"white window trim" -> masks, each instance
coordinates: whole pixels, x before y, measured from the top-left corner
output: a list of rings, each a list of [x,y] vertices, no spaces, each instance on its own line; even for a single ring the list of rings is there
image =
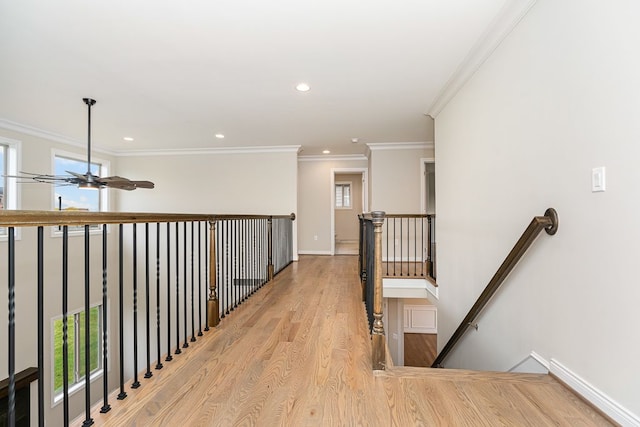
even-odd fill
[[[64,391],[57,394],[54,389],[55,383],[55,343],[53,338],[55,331],[54,325],[56,320],[62,320],[64,315],[60,315],[51,318],[51,329],[50,333],[51,341],[51,358],[50,362],[51,366],[51,381],[50,385],[51,389],[51,408],[55,407],[63,401]],[[102,377],[105,372],[105,366],[102,366],[103,362],[103,329],[99,334],[99,347],[98,354],[101,368],[90,374],[90,384]],[[71,396],[84,389],[86,381],[84,379],[69,387],[68,394]],[[102,311],[104,307],[101,302],[89,305],[91,308],[103,306],[100,311],[100,324],[103,320]],[[67,317],[71,318],[85,309],[83,308],[67,312]],[[107,317],[107,325],[102,325],[107,331],[107,336],[110,336],[109,319]],[[108,298],[107,307],[111,304]],[[106,368],[109,372],[109,365]],[[110,366],[110,358],[108,363]]]
[[[351,181],[338,181],[334,183],[334,192],[337,185],[348,185],[349,187],[349,191],[350,195],[349,198],[350,204],[348,207],[340,206],[342,207],[335,206],[335,209],[342,210],[352,210],[353,208],[353,185]],[[344,201],[344,194],[343,196],[343,203]],[[335,199],[334,202],[335,204]]]
[[[55,172],[55,159],[57,156],[71,159],[86,163],[86,157],[80,154],[57,149],[52,149],[51,162],[51,170],[53,175]],[[104,159],[92,156],[91,162],[100,164],[100,169],[98,175],[101,177],[108,176],[110,172],[110,162]],[[100,189],[100,212],[109,212],[110,191],[109,189]],[[52,185],[51,197],[52,201],[52,210],[58,210],[58,202],[55,196],[55,185]],[[61,228],[53,226],[55,227],[51,227],[51,237],[62,237],[63,233]],[[80,236],[84,235],[84,230],[69,230],[68,235],[71,236]],[[98,234],[102,233],[102,225],[97,228],[90,230],[90,234]]]
[[[8,175],[17,175],[21,167],[22,143],[19,141],[0,136],[0,144],[7,146],[7,170],[4,172]],[[21,203],[21,193],[18,188],[17,178],[7,178],[6,182],[5,197],[3,202],[6,210],[16,210],[20,209]],[[14,236],[15,240],[21,240],[21,227],[16,227]],[[0,235],[0,241],[6,241],[8,238],[7,234]],[[7,199],[6,195],[10,195]]]

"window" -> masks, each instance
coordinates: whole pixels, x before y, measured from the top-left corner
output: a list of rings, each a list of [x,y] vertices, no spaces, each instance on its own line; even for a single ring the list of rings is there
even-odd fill
[[[335,183],[335,192],[336,202],[335,204],[336,208],[349,209],[351,208],[351,183]]]
[[[101,191],[89,190],[81,189],[74,185],[55,185],[55,208],[59,210],[75,210],[97,212],[105,209],[102,208]],[[87,162],[79,159],[57,154],[54,154],[54,175],[59,176],[69,175],[68,171],[83,174],[87,173]],[[102,165],[98,163],[91,162],[91,173],[98,176],[103,176]]]
[[[69,368],[68,383],[70,393],[82,388],[85,380],[85,311],[78,311],[67,315],[68,352],[68,364]],[[90,354],[89,352],[90,374],[93,378],[102,373],[102,360],[100,356],[102,352],[101,339],[103,327],[102,322],[102,305],[91,307],[89,313]],[[63,387],[63,317],[53,319],[53,379],[54,403],[62,399]]]
[[[9,209],[17,209],[18,202],[17,199],[17,187],[16,178],[10,177],[16,175],[18,167],[18,156],[19,142],[2,137],[0,137],[0,210]],[[7,229],[0,227],[0,237],[4,239],[7,234]],[[16,230],[16,239],[19,235],[19,229]]]
[[[61,185],[53,185],[54,193],[53,209],[67,211],[82,211],[99,212],[108,210],[108,190],[81,189],[74,185],[63,184]],[[87,162],[75,154],[54,150],[53,157],[53,174],[57,176],[69,176],[69,172],[84,174],[87,172]],[[108,162],[96,159],[92,159],[91,167],[90,169],[92,174],[103,177],[108,175]],[[69,233],[76,234],[84,230],[84,226],[69,226]],[[61,227],[53,228],[53,235],[61,235]],[[101,225],[93,225],[89,228],[93,231],[101,230]]]

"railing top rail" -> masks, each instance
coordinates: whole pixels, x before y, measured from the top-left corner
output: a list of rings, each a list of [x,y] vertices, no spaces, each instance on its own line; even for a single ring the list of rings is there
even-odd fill
[[[223,215],[211,214],[152,213],[106,212],[64,211],[11,210],[0,211],[0,227],[22,227],[45,226],[76,225],[90,225],[132,223],[158,223],[192,221],[207,221],[241,219],[255,219],[286,218],[295,219],[295,214],[285,215],[237,215],[227,214]]]
[[[433,218],[437,215],[433,214],[425,214],[427,213],[419,214],[390,214],[388,213],[384,215],[387,218],[426,218],[430,217]]]

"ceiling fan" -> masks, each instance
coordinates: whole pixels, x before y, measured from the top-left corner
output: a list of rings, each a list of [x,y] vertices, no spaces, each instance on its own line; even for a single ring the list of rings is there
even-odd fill
[[[154,183],[150,181],[136,181],[117,176],[103,177],[98,176],[91,173],[91,107],[97,102],[93,99],[89,98],[83,98],[84,103],[88,106],[88,131],[87,154],[87,172],[83,174],[70,171],[65,171],[70,175],[47,175],[21,172],[23,176],[16,176],[13,178],[32,180],[38,182],[48,183],[58,185],[75,185],[79,188],[84,189],[93,189],[112,188],[131,191],[139,188],[150,189],[154,189]]]

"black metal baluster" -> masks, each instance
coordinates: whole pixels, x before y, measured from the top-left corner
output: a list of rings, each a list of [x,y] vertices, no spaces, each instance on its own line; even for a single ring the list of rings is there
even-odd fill
[[[231,295],[231,299],[230,303],[232,312],[235,309],[236,305],[236,300],[235,296],[236,292],[235,287],[237,275],[237,220],[232,220],[232,236],[230,244],[231,244],[232,262],[232,270],[230,286]]]
[[[8,388],[8,395],[7,422],[10,427],[15,426],[15,357],[15,231],[14,227],[9,227],[8,230],[8,341],[7,345],[8,353],[8,377],[9,381]]]
[[[107,254],[107,225],[103,223],[102,230],[102,301],[102,336],[103,340],[102,345],[103,357],[103,361],[102,365],[103,369],[103,405],[100,410],[101,413],[107,413],[111,408],[108,402],[108,396],[109,392],[108,387],[108,377],[107,373],[108,361],[108,344],[107,327],[108,311],[107,302],[108,298],[107,267],[108,263]]]
[[[156,370],[164,368],[161,362],[161,324],[160,295],[161,291],[160,286],[160,242],[161,228],[160,223],[157,223],[156,232],[156,321],[157,329],[156,327],[157,337],[157,362],[155,368]]]
[[[421,221],[421,258],[420,256],[421,264],[421,276],[424,276],[424,264],[425,266],[424,257],[425,253],[424,248],[425,239],[424,234],[424,218],[421,218],[420,223]]]
[[[202,327],[202,258],[201,243],[202,237],[202,233],[201,229],[202,221],[199,221],[198,224],[198,291],[198,309],[199,329],[198,336],[203,336]]]
[[[194,294],[194,285],[195,273],[194,266],[195,268],[194,259],[194,223],[195,222],[191,221],[191,317],[192,335],[190,341],[192,342],[196,341],[195,334],[195,317]]]
[[[253,267],[252,270],[252,274],[251,293],[253,294],[257,290],[256,286],[257,280],[257,271],[258,273],[257,264],[257,223],[258,219],[256,219],[251,221],[252,233],[253,242],[252,247],[252,263]]]
[[[246,289],[245,285],[246,281],[246,255],[247,251],[246,244],[246,220],[242,219],[240,222],[241,227],[240,248],[240,252],[239,256],[241,268],[239,286],[240,296],[240,300],[239,304],[245,301],[246,295]]]
[[[85,340],[84,344],[85,370],[85,419],[83,422],[83,426],[88,426],[93,425],[93,420],[91,417],[91,405],[90,380],[90,266],[90,225],[84,225],[84,246],[85,255],[84,259],[85,265],[85,277],[84,296],[85,328],[84,334]]]
[[[417,261],[418,263],[417,254],[417,218],[413,218],[414,222],[414,276],[417,276]]]
[[[399,218],[400,222],[400,272],[400,276],[403,276],[403,226],[403,217]]]
[[[209,269],[209,244],[208,240],[209,230],[207,229],[209,221],[205,222],[205,231],[204,235],[205,241],[205,252],[204,256],[205,262],[204,272],[205,271],[204,290],[206,297],[207,295],[206,301],[208,301],[209,274],[210,274]],[[209,331],[209,325],[208,321],[209,317],[209,304],[205,302],[205,326],[204,331]],[[218,294],[219,298],[221,298],[221,294],[219,291]],[[216,271],[219,271],[219,265],[216,269]],[[220,230],[217,231],[220,232]]]
[[[149,262],[150,264],[149,243],[149,223],[145,223],[145,303],[146,327],[145,331],[146,335],[146,371],[143,378],[150,378],[154,375],[151,370],[151,359],[150,332],[150,269]]]
[[[130,387],[135,389],[141,386],[138,378],[138,334],[137,311],[137,224],[133,222],[133,333],[133,345],[134,381]]]
[[[124,387],[124,312],[123,314],[124,306],[123,296],[124,290],[124,251],[123,236],[124,232],[123,228],[123,224],[119,224],[119,358],[120,376],[119,380],[120,384],[120,392],[117,397],[118,400],[124,400],[127,396]]]
[[[38,316],[38,404],[38,426],[44,426],[44,247],[43,226],[37,227],[37,294]]]
[[[397,219],[393,217],[393,274],[395,277],[396,273],[396,225]]]
[[[180,309],[179,296],[180,292],[179,285],[179,224],[180,223],[176,222],[175,232],[176,240],[176,254],[175,252],[176,260],[176,347],[175,354],[181,354],[182,352],[180,346]]]
[[[170,234],[171,223],[167,221],[167,247],[166,245],[167,253],[167,319],[167,355],[164,361],[171,361],[173,360],[171,352],[171,277],[170,238],[171,232]]]
[[[183,289],[184,293],[183,298],[184,334],[184,339],[183,348],[189,348],[188,339],[187,311],[187,294],[188,296],[187,287],[187,224],[186,220],[183,224]]]
[[[67,314],[68,310],[68,226],[64,225],[62,229],[63,233],[62,256],[62,302],[63,324],[62,328],[63,336],[62,356],[63,360],[63,423],[64,427],[69,427],[69,390],[68,377],[69,373],[68,354],[68,318]]]

